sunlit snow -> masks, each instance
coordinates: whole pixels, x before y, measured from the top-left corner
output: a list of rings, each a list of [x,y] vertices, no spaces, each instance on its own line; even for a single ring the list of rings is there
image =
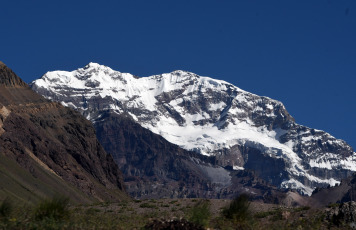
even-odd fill
[[[180,70],[160,75],[138,78],[131,74],[115,71],[108,67],[93,63],[89,63],[86,67],[70,72],[62,71],[47,72],[42,78],[34,82],[38,88],[44,88],[58,96],[80,97],[88,100],[93,97],[110,98],[124,103],[126,107],[122,107],[112,104],[109,109],[119,114],[125,112],[144,127],[187,150],[193,150],[205,155],[211,155],[218,150],[242,144],[259,149],[270,156],[276,158],[282,158],[287,160],[291,167],[287,169],[291,175],[296,177],[283,182],[280,187],[298,189],[309,196],[313,190],[296,179],[303,175],[311,181],[333,185],[340,182],[332,178],[321,179],[309,174],[302,164],[302,160],[294,150],[298,142],[290,140],[282,144],[279,138],[288,132],[280,128],[272,129],[266,126],[257,126],[249,117],[247,111],[263,114],[271,119],[275,119],[278,115],[285,117],[282,113],[275,112],[275,108],[280,107],[284,108],[281,102],[265,97],[261,97],[245,91],[224,81],[206,77],[202,77],[192,73]],[[355,154],[347,158],[336,161],[331,153],[322,155],[318,158],[310,159],[307,163],[311,167],[330,169],[341,167],[349,170],[356,171],[356,159]],[[200,94],[208,98],[209,92],[227,92],[229,89],[231,93],[230,104],[223,101],[216,101],[209,104],[207,110],[200,109],[200,104],[193,113],[181,105],[189,101],[193,107]],[[319,139],[315,136],[311,135],[310,131],[307,129],[298,133],[299,143],[305,143],[305,147]],[[162,112],[161,106],[168,107],[181,118],[180,123],[169,113]],[[78,109],[85,110],[83,103],[75,105],[71,102],[61,101],[63,105]],[[147,112],[140,114],[135,114],[128,109],[142,109]],[[157,114],[147,123],[147,113]],[[242,166],[233,166],[233,170],[244,170]],[[98,118],[90,114],[86,118],[93,120]],[[338,140],[333,139],[335,143],[342,143]],[[319,130],[313,130],[317,133],[323,133]],[[162,97],[160,102],[157,97]],[[212,113],[216,117],[210,117]],[[210,122],[215,119],[216,123]]]

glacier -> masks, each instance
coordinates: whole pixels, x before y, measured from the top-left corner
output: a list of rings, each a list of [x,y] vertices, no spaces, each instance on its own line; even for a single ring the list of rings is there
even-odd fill
[[[283,188],[295,189],[302,194],[311,195],[312,191],[317,187],[333,186],[339,183],[341,179],[356,171],[356,154],[350,146],[342,140],[337,139],[325,132],[297,124],[281,102],[245,91],[225,81],[198,75],[190,72],[179,70],[168,73],[146,77],[138,77],[128,73],[122,73],[105,66],[95,63],[90,63],[84,67],[70,72],[66,71],[56,71],[48,72],[39,79],[31,83],[31,87],[36,91],[51,100],[58,101],[64,105],[75,109],[82,113],[87,119],[94,122],[101,117],[100,112],[109,110],[119,114],[126,114],[142,126],[163,137],[167,140],[187,150],[194,151],[207,156],[217,156],[223,159],[222,166],[230,166],[237,170],[245,170],[249,155],[244,154],[241,146],[258,150],[264,158],[281,159],[285,164],[286,175],[276,180],[273,175],[267,178],[271,183]],[[238,145],[240,150],[231,150]]]

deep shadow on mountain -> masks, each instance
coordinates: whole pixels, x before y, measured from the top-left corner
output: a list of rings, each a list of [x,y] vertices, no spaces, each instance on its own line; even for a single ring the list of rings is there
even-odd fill
[[[273,203],[283,202],[286,197],[285,193],[272,186],[263,180],[256,176],[254,172],[245,170],[235,171],[230,168],[223,168],[217,165],[217,161],[216,157],[208,157],[191,151],[187,151],[167,141],[163,138],[138,124],[129,117],[124,115],[119,115],[112,112],[108,111],[93,123],[97,132],[97,136],[100,142],[108,153],[112,154],[114,159],[118,164],[125,177],[125,184],[129,193],[136,198],[161,198],[166,197],[171,198],[194,197],[217,198],[232,198],[242,193],[248,193],[255,199]]]
[[[311,197],[311,204],[314,206],[318,206],[322,207],[328,205],[338,203],[342,203],[352,201],[356,201],[356,173],[351,176],[342,180],[340,184],[333,187],[324,188],[320,189],[316,189]]]
[[[93,126],[77,112],[54,102],[50,102],[30,89],[15,73],[4,64],[0,62],[0,187],[0,197],[10,196],[18,200],[33,201],[58,194],[69,196],[73,201],[82,202],[127,199],[123,184],[122,174],[110,155],[106,153],[96,138]]]

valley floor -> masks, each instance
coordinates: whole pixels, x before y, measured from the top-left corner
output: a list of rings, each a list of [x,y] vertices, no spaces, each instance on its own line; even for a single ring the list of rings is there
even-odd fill
[[[240,203],[234,210],[234,216],[230,219],[223,210],[233,201],[229,200],[176,199],[163,199],[155,200],[137,200],[114,203],[100,203],[89,205],[77,205],[73,206],[69,205],[54,204],[49,200],[35,206],[21,206],[8,202],[3,201],[0,207],[0,229],[126,229],[174,229],[169,227],[174,224],[185,224],[187,228],[178,228],[182,229],[303,229],[347,229],[352,228],[348,225],[334,222],[331,220],[327,221],[325,209],[312,209],[308,207],[285,207],[277,205],[267,204],[255,202],[251,202],[249,206],[243,206],[249,203]],[[194,223],[188,226],[187,223]],[[244,211],[244,207],[249,209]]]

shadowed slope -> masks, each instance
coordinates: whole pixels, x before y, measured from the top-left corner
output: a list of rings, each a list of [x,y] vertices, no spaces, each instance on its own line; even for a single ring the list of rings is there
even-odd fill
[[[281,203],[285,198],[285,194],[281,191],[262,180],[252,172],[244,170],[235,171],[231,168],[227,169],[217,165],[215,157],[208,157],[191,151],[187,151],[169,142],[160,136],[142,127],[127,116],[115,114],[109,111],[103,115],[93,123],[97,132],[97,137],[107,152],[113,156],[125,176],[125,183],[128,193],[137,198],[161,198],[165,197],[172,198],[196,197],[213,198],[233,198],[242,193],[248,193],[254,200],[261,200],[272,203]]]
[[[316,190],[313,194],[310,199],[311,204],[313,205],[322,207],[330,204],[346,202],[352,201],[356,201],[356,174],[342,180],[340,184],[334,187],[325,188]]]

